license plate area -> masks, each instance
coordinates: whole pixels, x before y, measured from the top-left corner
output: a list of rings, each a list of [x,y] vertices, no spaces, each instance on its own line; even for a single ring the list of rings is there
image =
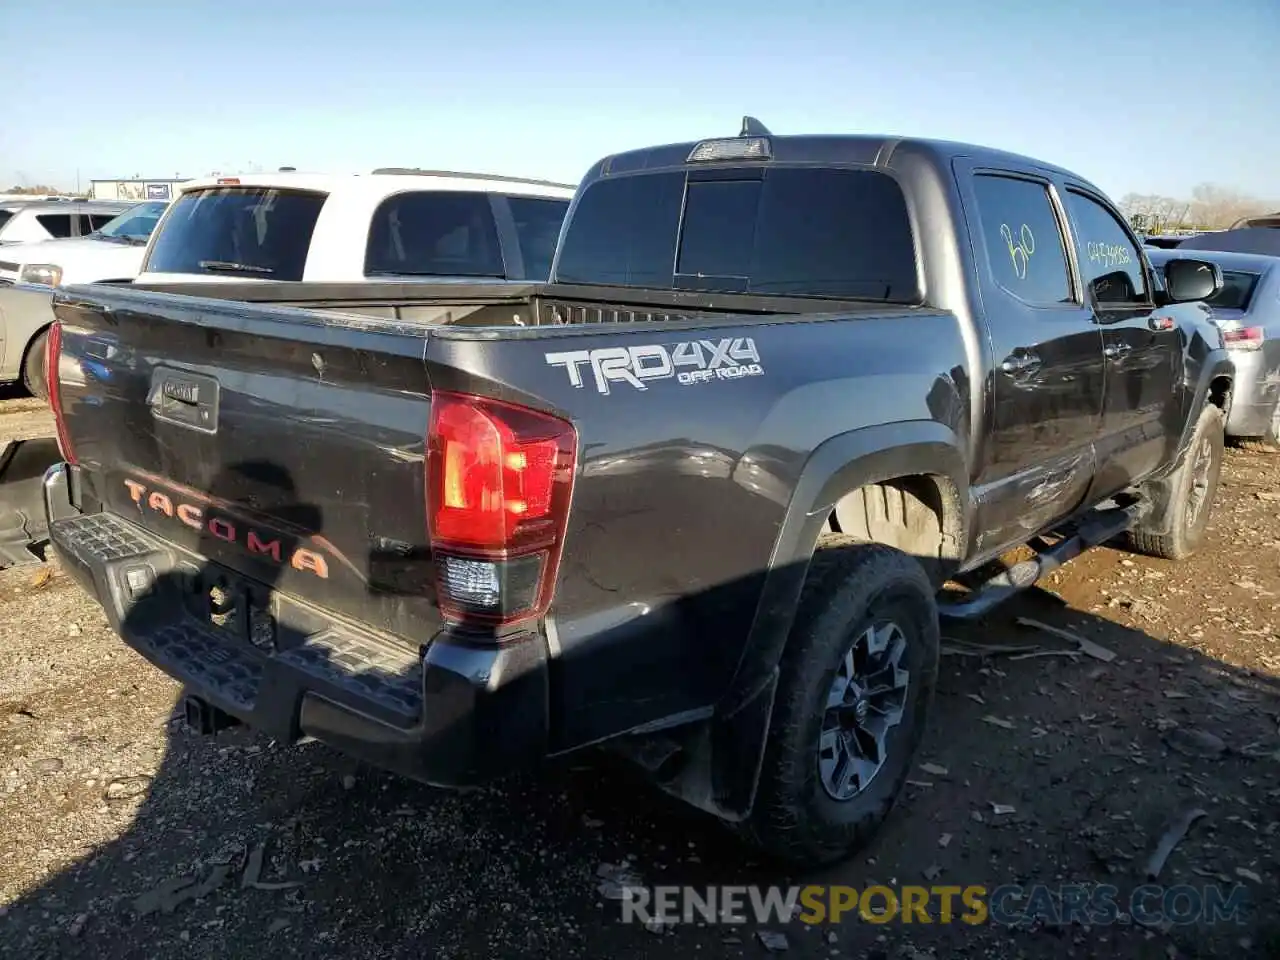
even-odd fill
[[[279,627],[274,596],[269,588],[215,564],[207,564],[198,568],[188,567],[182,571],[183,601],[187,613],[205,625],[216,629],[230,640],[253,647],[265,655],[277,652],[279,641]]]

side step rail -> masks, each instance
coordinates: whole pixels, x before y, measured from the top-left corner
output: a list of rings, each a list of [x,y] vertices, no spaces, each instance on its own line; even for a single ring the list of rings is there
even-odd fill
[[[1097,546],[1126,531],[1144,518],[1151,506],[1145,501],[1139,501],[1127,506],[1099,510],[1087,515],[1076,525],[1074,533],[1053,546],[1039,552],[1035,558],[1021,561],[994,576],[960,600],[939,603],[940,616],[955,620],[971,620],[981,617],[1016,594],[1034,585],[1041,579],[1090,548]]]

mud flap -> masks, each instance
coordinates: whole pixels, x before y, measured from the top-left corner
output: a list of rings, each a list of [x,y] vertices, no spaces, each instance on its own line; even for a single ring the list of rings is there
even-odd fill
[[[50,437],[0,441],[0,569],[43,562],[48,540],[48,526],[44,508],[42,481],[47,468],[61,459],[55,438]]]

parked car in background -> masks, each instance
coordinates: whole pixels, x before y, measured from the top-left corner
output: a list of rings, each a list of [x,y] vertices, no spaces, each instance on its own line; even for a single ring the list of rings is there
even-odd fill
[[[1271,256],[1280,256],[1280,227],[1263,225],[1239,227],[1191,237],[1178,246],[1180,250],[1235,252]]]
[[[64,239],[22,243],[5,249],[0,260],[0,282],[20,282],[54,286],[64,283],[84,283],[117,280],[130,280],[138,274],[149,237],[168,204],[163,201],[151,201],[130,206],[86,236]],[[100,220],[104,213],[90,216]]]
[[[147,240],[167,204],[161,201],[136,204],[118,204],[125,209],[112,218],[107,212],[90,213],[72,212],[75,217],[87,216],[99,222],[99,228],[81,237],[14,244],[0,248],[0,383],[21,381],[32,395],[43,397],[46,391],[43,372],[46,332],[53,318],[50,293],[46,288],[61,284],[129,280],[138,273]]]
[[[1280,445],[1280,258],[1255,254],[1199,250],[1195,257],[1218,264],[1223,273],[1224,287],[1205,302],[1222,332],[1236,367],[1235,386],[1226,424],[1226,434],[1247,444],[1273,449]],[[1191,255],[1181,248],[1176,251],[1147,251],[1153,265],[1160,266],[1171,259]]]
[[[1150,248],[1165,249],[1169,249],[1178,247],[1182,241],[1186,240],[1188,236],[1182,235],[1150,235],[1143,238],[1144,246]]]
[[[19,243],[86,236],[103,226],[131,204],[123,202],[49,199],[27,203],[7,204],[0,206],[0,246]],[[0,261],[5,255],[0,250]]]
[[[280,281],[328,282],[475,279],[526,281],[547,279],[563,219],[575,189],[571,186],[527,179],[460,173],[390,169],[369,174],[336,176],[280,172],[186,182],[151,237],[138,280],[142,283]]]

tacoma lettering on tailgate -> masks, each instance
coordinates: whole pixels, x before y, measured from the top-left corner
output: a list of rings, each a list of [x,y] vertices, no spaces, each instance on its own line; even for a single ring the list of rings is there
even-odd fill
[[[146,484],[132,479],[124,479],[124,483],[133,502],[141,508],[176,519],[191,528],[226,542],[235,544],[249,554],[281,565],[285,563],[297,570],[308,572],[320,578],[327,579],[329,575],[327,559],[318,552],[301,547],[287,548],[282,541],[288,539],[261,531],[245,523],[215,516],[206,516],[205,506],[182,501],[162,491],[148,488]]]
[[[589,364],[598,392],[608,395],[614,382],[626,383],[639,390],[647,390],[647,381],[674,379],[684,385],[762,375],[764,371],[753,338],[734,337],[715,340],[696,340],[667,345],[654,344],[547,353],[544,360],[550,365],[567,369],[571,385],[581,389],[584,385],[582,365]]]

